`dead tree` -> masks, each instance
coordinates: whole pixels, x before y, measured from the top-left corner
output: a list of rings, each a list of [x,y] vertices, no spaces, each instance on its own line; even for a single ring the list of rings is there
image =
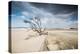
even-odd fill
[[[48,32],[45,32],[46,28],[42,28],[42,26],[41,19],[38,17],[34,17],[27,20],[24,20],[24,23],[29,23],[30,24],[30,28],[35,32],[36,32],[40,35],[48,35]]]

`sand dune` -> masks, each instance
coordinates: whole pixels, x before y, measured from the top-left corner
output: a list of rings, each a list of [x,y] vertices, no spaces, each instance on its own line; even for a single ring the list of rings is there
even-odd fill
[[[19,52],[17,53],[24,52],[29,52],[44,51],[50,51],[59,50],[72,49],[76,49],[78,44],[78,37],[77,30],[50,30],[52,31],[48,30],[46,31],[48,31],[48,35],[44,35],[40,36],[35,32],[31,31],[33,30],[23,29],[12,29],[12,30],[11,34],[12,33],[11,37],[12,41],[11,45],[12,43],[12,52],[16,53]]]
[[[51,34],[49,34],[49,36],[47,38],[47,45],[48,49],[52,51],[55,50],[60,50],[73,49],[77,49],[78,47],[78,41],[77,32],[71,31],[73,32],[67,32],[69,31],[65,32],[67,31],[63,32],[55,32]]]

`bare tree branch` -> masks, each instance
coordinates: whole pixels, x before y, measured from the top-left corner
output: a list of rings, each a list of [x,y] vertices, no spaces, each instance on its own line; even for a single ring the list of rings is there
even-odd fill
[[[41,19],[38,17],[34,17],[32,18],[28,19],[30,20],[24,20],[24,23],[29,23],[32,30],[38,33],[40,34],[38,35],[42,35],[46,29],[44,28],[42,28]]]

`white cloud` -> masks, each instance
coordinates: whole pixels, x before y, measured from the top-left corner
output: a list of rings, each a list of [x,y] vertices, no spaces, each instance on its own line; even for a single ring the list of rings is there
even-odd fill
[[[24,11],[21,13],[26,16],[29,16],[29,13]]]
[[[55,15],[42,9],[38,8],[37,8],[33,6],[28,3],[24,3],[26,4],[23,3],[23,5],[24,7],[31,10],[31,12],[26,10],[27,11],[23,11],[22,14],[21,18],[26,19],[25,17],[27,16],[30,17],[31,15],[31,17],[35,16],[39,16],[41,18],[43,26],[45,26],[49,28],[67,28],[72,27],[69,25],[73,25],[75,28],[75,26],[71,20],[70,22],[70,17],[73,13],[74,12],[67,14],[57,14]],[[26,5],[27,5],[27,6],[26,7]],[[77,23],[76,22],[76,24],[77,24]]]

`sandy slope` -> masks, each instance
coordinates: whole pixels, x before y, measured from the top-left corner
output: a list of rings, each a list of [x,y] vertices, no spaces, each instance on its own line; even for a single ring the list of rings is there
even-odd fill
[[[77,31],[63,31],[65,32],[61,31],[63,32],[58,31],[57,32],[49,33],[49,36],[47,38],[47,43],[48,49],[52,51],[55,50],[61,50],[72,49],[76,49],[78,46],[78,38]]]
[[[12,52],[28,52],[41,51],[43,50],[43,46],[44,42],[46,36],[35,36],[34,38],[34,34],[37,34],[32,31],[28,31],[24,29],[19,29],[21,30],[17,29],[13,29],[15,30],[12,30]],[[28,38],[28,36],[29,36],[32,35],[32,37]]]
[[[70,30],[72,31],[64,30],[52,30],[50,31],[49,29],[48,34],[48,36],[44,35],[45,36],[38,36],[37,33],[34,32],[30,30],[26,29],[12,29],[12,33],[11,38],[12,36],[12,52],[29,52],[40,51],[44,51],[44,48],[47,46],[48,50],[54,50],[67,49],[74,48],[77,44],[77,31],[76,31]],[[60,44],[60,45],[56,42],[58,41]],[[45,43],[45,38],[47,40]],[[46,43],[47,45],[45,45]]]

